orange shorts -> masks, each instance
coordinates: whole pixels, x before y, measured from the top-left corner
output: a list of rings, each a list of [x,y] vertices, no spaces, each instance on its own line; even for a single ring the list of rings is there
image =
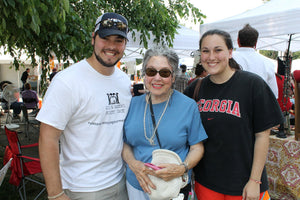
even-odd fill
[[[195,181],[195,191],[198,200],[235,200],[242,200],[242,196],[238,196],[226,195],[216,192],[207,188]],[[270,195],[269,197],[268,191],[267,191],[260,193],[260,200],[270,200]]]

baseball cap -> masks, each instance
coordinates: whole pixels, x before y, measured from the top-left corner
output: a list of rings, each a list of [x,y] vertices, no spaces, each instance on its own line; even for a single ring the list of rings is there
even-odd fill
[[[114,35],[119,35],[127,39],[128,25],[128,23],[125,17],[116,13],[105,13],[99,17],[98,18],[96,21],[95,26],[95,31],[94,29],[95,34],[98,30],[98,33],[99,37],[103,38],[107,36]]]

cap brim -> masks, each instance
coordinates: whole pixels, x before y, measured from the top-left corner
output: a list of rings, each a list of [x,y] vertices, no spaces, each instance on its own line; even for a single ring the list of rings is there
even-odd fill
[[[99,37],[103,38],[111,35],[118,35],[123,37],[127,39],[128,41],[127,34],[124,32],[119,30],[111,29],[101,29],[103,30],[99,30],[98,33]]]

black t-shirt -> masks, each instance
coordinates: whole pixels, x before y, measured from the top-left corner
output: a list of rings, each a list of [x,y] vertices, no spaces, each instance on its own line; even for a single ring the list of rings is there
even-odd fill
[[[28,75],[27,71],[25,71],[22,73],[21,80],[23,83],[26,83],[28,76]]]
[[[204,144],[205,150],[204,157],[194,169],[195,175],[195,180],[206,187],[220,193],[231,195],[242,195],[242,191],[250,176],[254,153],[255,133],[261,132],[277,125],[283,122],[283,118],[282,113],[275,97],[268,85],[257,75],[249,72],[241,71],[236,71],[234,75],[226,82],[222,84],[216,84],[210,81],[209,76],[203,79],[200,87],[198,104],[201,115],[202,122],[206,131],[208,138]],[[261,180],[261,192],[266,191],[268,186],[266,170],[264,169]],[[183,93],[192,98],[196,82],[195,80]]]

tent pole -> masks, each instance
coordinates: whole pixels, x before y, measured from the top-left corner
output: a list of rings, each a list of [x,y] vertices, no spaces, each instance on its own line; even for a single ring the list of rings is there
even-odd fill
[[[287,100],[289,97],[290,86],[290,79],[291,67],[291,63],[292,59],[290,55],[290,49],[291,39],[293,34],[290,34],[289,36],[288,46],[285,57],[285,76],[284,83],[283,100],[283,104],[285,109],[284,114],[284,119],[285,117],[284,124],[284,132],[285,136],[290,134],[291,133],[290,124],[289,110],[287,110]]]

